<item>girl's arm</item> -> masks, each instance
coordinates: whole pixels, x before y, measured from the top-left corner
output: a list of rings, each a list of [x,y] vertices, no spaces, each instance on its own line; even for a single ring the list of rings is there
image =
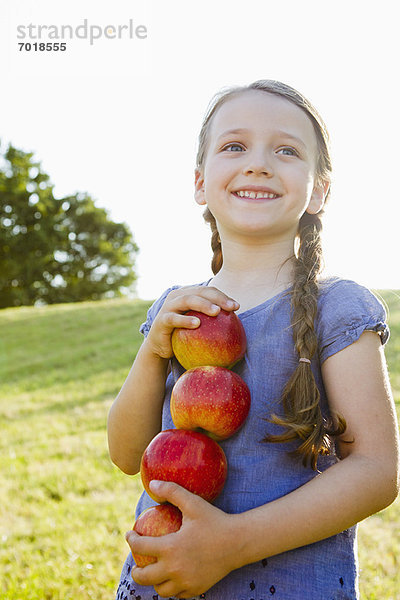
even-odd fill
[[[180,532],[159,538],[140,537],[131,532],[127,541],[136,552],[158,556],[158,562],[143,569],[133,568],[133,578],[142,585],[157,584],[159,592],[184,598],[204,592],[233,569],[334,535],[389,505],[396,498],[399,488],[399,444],[397,424],[384,356],[378,336],[372,332],[364,332],[358,341],[327,359],[322,366],[323,377],[331,408],[344,416],[347,422],[346,440],[355,440],[352,444],[339,443],[342,460],[294,491],[270,503],[237,515],[228,515],[172,483],[162,483],[157,490],[166,500],[179,505],[183,513],[183,524]]]
[[[376,332],[364,332],[358,341],[327,359],[322,366],[323,379],[331,409],[343,415],[347,423],[347,429],[339,446],[342,460],[290,494],[262,507],[241,515],[240,530],[244,533],[249,527],[255,531],[264,524],[264,533],[268,535],[267,551],[271,555],[317,541],[338,533],[384,508],[394,501],[399,492],[399,448],[398,427],[383,350]],[[262,536],[257,536],[259,543],[256,548],[253,540],[244,535],[244,543],[240,553],[246,563],[262,557],[263,550]],[[355,442],[346,445],[345,440]]]
[[[199,326],[199,318],[194,324],[190,317],[183,315],[187,310],[196,310],[212,316],[217,314],[221,308],[229,311],[236,310],[240,305],[215,288],[200,286],[188,286],[170,292],[152,324],[149,334],[140,348],[129,374],[109,412],[107,428],[110,457],[115,464],[127,474],[134,475],[139,471],[142,454],[152,439],[161,429],[161,418],[165,387],[169,366],[169,359],[173,356],[171,337],[173,329],[178,327],[195,328]]]
[[[109,412],[107,427],[110,458],[122,471],[130,475],[136,474],[140,468],[140,461],[144,450],[152,438],[160,431],[162,404],[164,397],[166,380],[169,370],[169,359],[161,357],[154,353],[147,338],[140,348],[127,378]]]

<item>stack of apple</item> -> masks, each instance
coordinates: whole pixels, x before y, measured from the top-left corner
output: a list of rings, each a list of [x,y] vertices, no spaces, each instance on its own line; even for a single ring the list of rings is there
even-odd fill
[[[160,536],[179,530],[182,523],[182,512],[172,504],[166,503],[150,491],[149,484],[152,480],[172,481],[210,502],[214,500],[222,491],[227,475],[227,463],[225,455],[218,442],[232,436],[244,423],[250,408],[250,393],[246,384],[240,376],[230,370],[244,355],[246,348],[246,337],[242,323],[235,313],[222,310],[214,317],[195,311],[190,311],[185,314],[200,318],[200,326],[195,329],[174,329],[172,336],[172,348],[177,359],[186,370],[173,387],[170,406],[172,419],[176,429],[164,430],[154,437],[142,455],[140,472],[144,488],[154,501],[161,503],[142,512],[132,528],[140,535]],[[157,560],[153,556],[133,555],[137,566],[145,566]]]

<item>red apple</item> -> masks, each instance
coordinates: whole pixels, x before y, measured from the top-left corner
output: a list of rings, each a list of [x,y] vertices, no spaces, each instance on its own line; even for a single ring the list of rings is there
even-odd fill
[[[196,329],[176,328],[172,334],[172,348],[177,359],[185,369],[208,365],[230,368],[244,356],[246,349],[246,337],[244,328],[238,316],[233,311],[229,312],[222,309],[216,316],[210,316],[197,311],[188,311],[185,315],[198,317],[201,323]]]
[[[216,366],[203,366],[188,370],[177,380],[172,391],[170,408],[173,421],[177,428],[187,430],[203,430],[214,439],[218,441],[232,436],[243,424],[248,414],[250,407],[250,392],[248,387],[241,377],[228,369]]]
[[[164,504],[155,506],[147,509],[141,513],[135,522],[133,528],[139,535],[150,536],[161,536],[178,531],[182,523],[182,512],[172,504],[166,503]],[[155,557],[144,555],[132,554],[137,566],[142,567],[158,561]]]
[[[227,463],[225,455],[221,447],[209,437],[199,432],[174,429],[170,429],[161,432],[155,436],[143,453],[140,470],[143,485],[147,493],[157,502],[163,503],[163,500],[152,493],[149,488],[150,480],[159,480],[175,482],[191,492],[200,496],[208,501],[214,500],[222,490],[227,476]]]

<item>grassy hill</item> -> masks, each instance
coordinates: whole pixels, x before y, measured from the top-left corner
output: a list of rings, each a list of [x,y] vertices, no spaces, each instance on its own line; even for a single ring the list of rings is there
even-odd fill
[[[0,600],[73,600],[85,599],[108,600],[113,598],[122,565],[128,550],[123,533],[133,525],[135,503],[141,490],[140,478],[125,476],[109,461],[106,438],[106,418],[110,406],[126,376],[143,337],[137,332],[150,303],[138,300],[110,300],[97,302],[57,305],[41,308],[21,308],[0,310],[0,410],[1,428],[0,451]],[[389,509],[364,521],[360,527],[360,555],[362,600],[399,599],[398,560],[400,553],[400,503],[396,502]],[[396,402],[400,403],[400,295],[385,290],[382,294],[388,305],[392,337],[387,347],[387,355]]]

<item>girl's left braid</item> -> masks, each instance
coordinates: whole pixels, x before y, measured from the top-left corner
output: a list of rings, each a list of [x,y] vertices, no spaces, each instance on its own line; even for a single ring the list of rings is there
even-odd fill
[[[286,431],[278,435],[267,435],[264,441],[271,442],[287,442],[299,439],[301,443],[294,453],[302,456],[304,467],[309,463],[316,470],[318,455],[330,453],[331,441],[329,436],[339,436],[346,430],[345,420],[339,415],[332,416],[329,422],[324,419],[320,407],[320,394],[310,364],[299,362],[295,370],[283,390],[281,400],[284,411],[284,416],[273,415],[267,420],[284,427]],[[321,228],[322,224],[319,215],[304,213],[299,223],[299,245],[298,256],[295,262],[293,288],[291,294],[291,319],[294,345],[298,355],[311,360],[317,351],[317,337],[314,325],[317,314],[317,304],[319,289],[317,278],[322,266]]]

